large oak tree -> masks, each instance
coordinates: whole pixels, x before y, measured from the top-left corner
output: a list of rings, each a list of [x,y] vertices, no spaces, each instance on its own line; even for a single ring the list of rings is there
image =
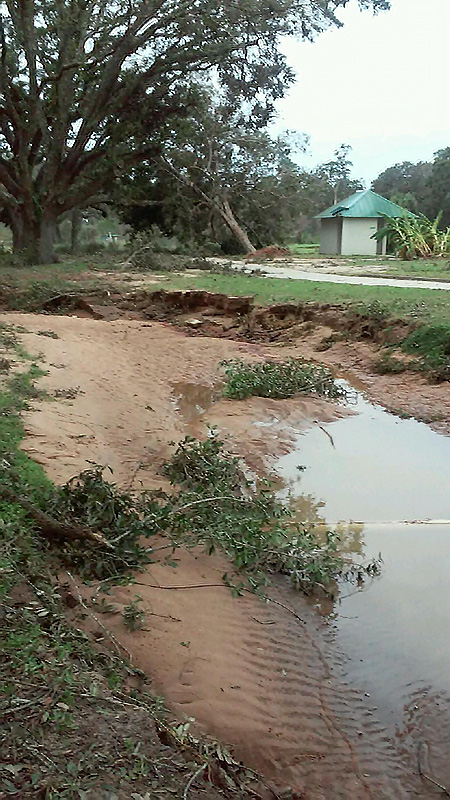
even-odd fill
[[[252,104],[255,114],[268,118],[273,102],[281,96],[294,77],[279,49],[280,38],[286,34],[311,38],[326,27],[338,23],[334,13],[348,0],[221,0],[5,0],[0,3],[0,183],[1,217],[13,230],[14,250],[26,250],[34,260],[43,263],[53,260],[53,242],[57,219],[71,209],[82,208],[99,200],[113,179],[150,154],[160,155],[164,128],[174,116],[183,115],[192,103],[190,81],[210,72],[225,89],[231,102]],[[359,6],[379,10],[389,8],[388,0],[359,0]]]

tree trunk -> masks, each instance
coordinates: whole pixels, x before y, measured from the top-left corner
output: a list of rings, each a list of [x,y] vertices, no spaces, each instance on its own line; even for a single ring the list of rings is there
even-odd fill
[[[233,235],[245,250],[246,254],[255,253],[256,249],[250,240],[245,230],[240,226],[235,217],[227,199],[222,199],[218,207],[219,213]]]
[[[54,244],[56,231],[57,219],[55,214],[47,212],[43,214],[39,231],[39,238],[37,250],[37,264],[46,264],[55,263],[57,260],[54,250]]]
[[[20,255],[24,255],[27,260],[34,264],[49,264],[57,261],[54,250],[54,243],[56,234],[57,220],[56,214],[48,211],[44,213],[40,222],[35,217],[31,217],[23,212],[20,214],[15,214],[11,218],[11,226],[13,234],[13,252]]]
[[[79,251],[80,247],[80,237],[82,218],[81,211],[77,208],[73,208],[71,216],[71,253],[76,255]]]
[[[33,264],[36,260],[37,250],[38,228],[36,220],[23,213],[22,214],[14,213],[11,218],[11,225],[13,237],[13,253],[23,256]]]

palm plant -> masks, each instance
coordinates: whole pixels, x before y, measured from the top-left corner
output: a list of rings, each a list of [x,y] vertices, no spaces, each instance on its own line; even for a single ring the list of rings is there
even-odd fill
[[[441,211],[433,222],[422,214],[414,216],[408,214],[397,218],[385,215],[385,225],[373,236],[378,240],[387,237],[388,241],[393,247],[396,254],[404,260],[410,260],[414,258],[428,258],[445,256],[450,253],[450,227],[440,231],[439,226],[442,216]]]

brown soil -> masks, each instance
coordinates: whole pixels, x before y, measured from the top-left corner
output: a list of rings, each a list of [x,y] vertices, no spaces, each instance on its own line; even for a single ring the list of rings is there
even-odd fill
[[[343,665],[330,629],[303,598],[290,592],[282,582],[269,593],[275,603],[264,603],[253,595],[236,598],[222,585],[221,576],[229,567],[222,558],[182,552],[177,567],[155,563],[139,579],[137,587],[117,587],[110,598],[121,610],[139,591],[147,612],[146,631],[130,634],[124,627],[120,613],[105,617],[105,622],[180,716],[195,717],[195,727],[233,746],[237,756],[280,786],[290,785],[299,796],[313,800],[400,798],[419,790],[422,797],[435,796],[417,775],[416,742],[398,752],[374,717],[363,694],[346,685]],[[41,385],[50,392],[80,387],[71,399],[44,403],[25,415],[27,434],[24,446],[56,482],[65,481],[92,461],[110,465],[120,486],[163,486],[159,468],[172,451],[171,441],[179,441],[185,434],[202,435],[205,421],[218,425],[235,452],[246,457],[247,464],[256,471],[288,447],[293,429],[345,413],[332,404],[312,399],[268,401],[258,398],[237,403],[215,398],[221,360],[236,357],[255,359],[291,355],[310,355],[363,377],[375,399],[404,390],[405,407],[412,408],[426,387],[414,376],[372,377],[369,366],[376,352],[373,344],[338,342],[328,351],[318,354],[317,345],[331,329],[329,317],[320,328],[300,329],[299,338],[280,349],[263,340],[248,342],[245,335],[252,312],[247,297],[216,300],[173,297],[171,317],[179,326],[144,319],[168,315],[166,299],[159,294],[154,301],[133,296],[119,303],[86,301],[87,306],[72,308],[72,316],[7,315],[6,320],[28,329],[22,340],[30,352],[42,351],[48,373]],[[450,404],[440,387],[430,387],[435,407],[448,408]],[[254,424],[275,419],[279,423],[270,429]],[[35,335],[50,328],[59,338]],[[206,336],[186,336],[200,327]],[[235,341],[228,340],[227,325],[235,332]],[[293,609],[300,619],[276,603]],[[192,325],[193,310],[200,325]],[[98,317],[117,316],[110,322]],[[254,327],[247,336],[257,338]]]
[[[417,372],[409,371],[399,374],[376,375],[375,365],[380,356],[380,348],[400,342],[415,326],[414,322],[390,319],[387,324],[338,305],[314,303],[291,303],[277,304],[266,308],[255,306],[252,297],[234,297],[202,291],[154,291],[137,290],[126,294],[106,292],[90,296],[60,295],[40,306],[48,313],[71,313],[77,317],[111,320],[124,319],[140,321],[150,320],[167,322],[189,335],[195,337],[232,340],[248,346],[233,353],[262,354],[272,357],[303,356],[325,363],[342,375],[346,375],[373,399],[393,411],[413,416],[428,423],[439,432],[450,434],[450,395],[447,382],[433,384]],[[272,345],[261,350],[251,349],[250,344]],[[197,383],[199,379],[195,376],[179,379]],[[222,353],[230,352],[225,344]],[[401,360],[408,361],[404,354]]]
[[[291,255],[290,250],[286,248],[282,248],[277,246],[268,246],[257,250],[247,255],[246,259],[247,261],[262,260],[273,260],[273,259],[290,257]]]

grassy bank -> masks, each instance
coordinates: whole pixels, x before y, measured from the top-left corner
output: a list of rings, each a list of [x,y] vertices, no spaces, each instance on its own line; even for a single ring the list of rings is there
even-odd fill
[[[450,379],[450,292],[442,290],[363,286],[307,281],[276,279],[241,275],[219,275],[204,274],[190,277],[171,275],[161,283],[166,288],[189,289],[200,289],[232,295],[253,295],[261,305],[284,302],[308,303],[313,302],[339,305],[376,319],[380,329],[390,326],[393,317],[417,324],[418,330],[407,336],[398,346],[405,352],[417,357],[417,361],[409,366],[424,371],[433,380],[441,381]]]
[[[381,307],[394,316],[422,320],[429,323],[446,323],[450,325],[450,293],[438,290],[337,284],[320,282],[258,277],[243,275],[214,275],[206,274],[191,276],[169,275],[161,282],[161,288],[200,289],[234,295],[253,295],[258,303],[265,305],[280,302],[316,302],[358,306],[369,310],[375,306]]]
[[[152,282],[149,287],[189,289],[201,289],[235,295],[253,295],[258,303],[263,305],[286,301],[335,303],[345,305],[356,304],[370,309],[375,304],[381,306],[393,315],[417,319],[434,324],[450,324],[450,296],[446,291],[376,286],[362,286],[258,277],[239,274],[215,274],[205,271],[200,274],[182,275],[170,272],[164,273],[144,272],[140,274],[144,281],[147,276]],[[18,310],[27,310],[38,305],[40,300],[65,291],[94,291],[98,289],[117,288],[118,283],[124,290],[131,287],[126,275],[121,274],[117,259],[96,256],[89,259],[69,259],[59,264],[42,267],[13,268],[8,261],[0,258],[0,301],[3,294],[3,307]],[[415,271],[417,262],[413,262],[408,268]],[[399,262],[398,269],[404,262]]]
[[[199,289],[231,295],[252,295],[258,304],[265,305],[290,301],[300,303],[316,302],[338,305],[377,319],[380,326],[389,326],[389,318],[399,318],[418,325],[421,332],[410,336],[402,346],[406,353],[418,356],[418,365],[434,379],[447,380],[450,374],[450,293],[446,291],[378,286],[363,286],[260,277],[240,274],[217,274],[206,271],[190,274],[143,272],[138,274],[142,279],[141,287],[152,291],[159,288],[172,289]],[[44,301],[61,293],[126,292],[133,288],[128,274],[121,272],[117,258],[98,256],[89,260],[68,260],[60,264],[42,268],[12,268],[8,261],[0,261],[0,303],[4,309],[32,311],[38,310]],[[411,269],[415,268],[417,262],[411,262]]]

